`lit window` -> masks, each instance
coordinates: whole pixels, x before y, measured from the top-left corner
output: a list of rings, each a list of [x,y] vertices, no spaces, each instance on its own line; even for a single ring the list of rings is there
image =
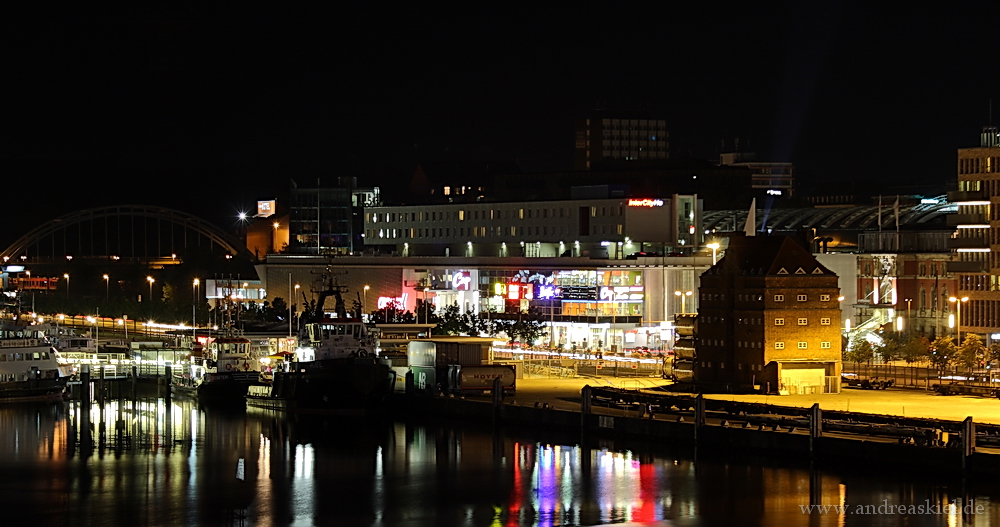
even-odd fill
[[[775,325],[778,326],[783,326],[784,324],[784,319],[782,318],[776,318],[774,322]]]
[[[807,301],[807,295],[797,295],[797,301],[804,302],[802,301]]]
[[[799,326],[804,326],[808,325],[808,319],[806,318],[798,318],[797,322]]]
[[[803,350],[808,349],[808,347],[807,342],[798,342],[798,346],[797,344],[798,349]]]
[[[784,295],[779,295],[774,295],[774,301],[777,302],[783,302],[784,300]]]
[[[779,350],[783,350],[784,348],[784,342],[775,342],[774,345],[774,349]]]
[[[821,301],[825,302],[830,300],[830,295],[826,294],[822,294],[824,295],[820,295],[820,301]]]
[[[821,342],[821,349],[831,349],[831,342]]]
[[[827,326],[831,324],[831,319],[829,318],[822,318],[820,319],[820,323],[821,325],[825,325]]]

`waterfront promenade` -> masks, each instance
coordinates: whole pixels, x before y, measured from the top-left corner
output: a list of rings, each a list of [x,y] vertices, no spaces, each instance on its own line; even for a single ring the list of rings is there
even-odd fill
[[[706,398],[805,408],[811,407],[815,403],[819,403],[820,409],[960,421],[971,415],[979,423],[1000,424],[1000,399],[995,398],[964,396],[943,396],[931,391],[915,389],[892,388],[885,390],[868,390],[843,388],[840,394],[780,396],[711,394]],[[541,378],[521,379],[517,380],[517,392],[512,404],[532,406],[536,403],[547,404],[555,408],[576,411],[580,411],[580,391],[584,386],[651,389],[668,384],[670,381],[648,378],[644,379],[600,378],[577,377],[573,378]],[[509,397],[506,403],[511,404]]]

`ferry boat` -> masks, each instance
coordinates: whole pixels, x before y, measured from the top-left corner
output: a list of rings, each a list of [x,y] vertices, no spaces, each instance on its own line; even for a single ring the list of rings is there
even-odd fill
[[[31,319],[19,312],[15,293],[5,293],[5,300],[15,299],[15,304],[4,304],[0,318],[0,402],[57,401],[64,398],[69,377],[62,371],[58,362],[60,356],[46,335],[47,325],[33,323]]]
[[[289,364],[287,371],[274,372],[271,384],[250,388],[246,395],[247,406],[268,409],[311,412],[348,413],[362,412],[372,408],[391,393],[394,379],[392,369],[378,358],[378,337],[357,317],[348,317],[342,295],[347,288],[331,283],[328,288],[321,292],[315,310],[305,315],[301,335],[302,347],[296,351],[296,360]],[[335,317],[326,317],[323,311],[324,302],[330,295],[336,298]]]

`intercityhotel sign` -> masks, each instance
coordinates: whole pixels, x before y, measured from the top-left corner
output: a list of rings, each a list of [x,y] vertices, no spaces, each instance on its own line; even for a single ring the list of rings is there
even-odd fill
[[[642,199],[628,199],[628,206],[633,207],[661,207],[664,203],[662,199],[653,199],[646,198]]]

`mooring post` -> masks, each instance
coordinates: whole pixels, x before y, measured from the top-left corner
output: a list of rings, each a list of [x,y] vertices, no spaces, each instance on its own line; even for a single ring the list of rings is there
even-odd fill
[[[963,446],[962,465],[963,472],[967,471],[969,466],[969,457],[975,452],[976,442],[976,438],[975,425],[972,416],[968,416],[963,422],[962,442]]]
[[[164,369],[165,381],[165,399],[169,401],[171,397],[171,387],[173,378],[172,375],[172,364],[166,364]]]
[[[818,403],[814,403],[810,409],[809,418],[810,431],[809,438],[809,447],[810,457],[814,456],[815,440],[822,436],[822,412]]]
[[[138,366],[133,363],[132,370],[132,377],[131,381],[132,389],[132,398],[137,400],[138,394],[137,388],[138,378]]]
[[[503,379],[499,377],[493,377],[493,418],[494,422],[499,422],[502,417],[501,413],[503,406]]]
[[[581,430],[586,432],[588,419],[592,409],[592,389],[590,385],[585,385],[581,391]]]
[[[415,384],[414,379],[414,374],[412,370],[408,370],[405,375],[405,394],[408,396],[412,396],[414,393]]]
[[[705,425],[705,419],[706,413],[705,400],[702,394],[698,394],[695,400],[694,417],[694,439],[697,444],[699,439],[698,435],[699,433],[699,429]]]
[[[90,368],[88,364],[81,365],[81,371],[80,375],[81,383],[80,394],[81,402],[84,408],[89,408],[90,404]]]
[[[99,373],[99,378],[97,394],[97,399],[100,405],[104,405],[104,393],[106,388],[105,381],[105,375],[106,369],[103,363],[98,363]]]

